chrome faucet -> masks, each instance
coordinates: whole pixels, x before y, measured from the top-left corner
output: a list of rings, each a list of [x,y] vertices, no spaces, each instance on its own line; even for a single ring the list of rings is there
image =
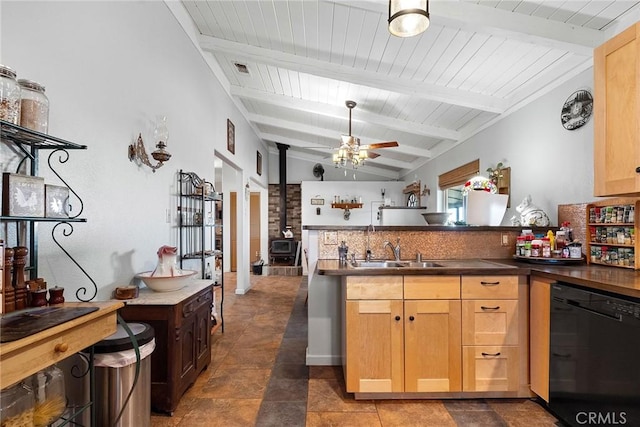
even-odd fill
[[[392,249],[394,256],[394,257],[396,261],[400,261],[401,254],[400,239],[401,238],[397,238],[397,245],[394,247],[392,243],[386,240],[383,244],[383,248],[385,248],[388,246]]]
[[[375,228],[373,224],[370,224],[367,228],[366,232],[367,236],[367,245],[365,255],[365,259],[367,262],[371,261],[372,255],[372,253],[370,245],[370,232],[375,232]]]

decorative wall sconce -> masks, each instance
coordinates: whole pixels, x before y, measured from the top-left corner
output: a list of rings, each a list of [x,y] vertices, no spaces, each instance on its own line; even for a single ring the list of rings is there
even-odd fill
[[[389,9],[388,28],[390,33],[399,37],[409,37],[417,35],[425,31],[429,26],[430,22],[429,7],[428,0],[389,0]]]
[[[151,164],[147,153],[144,144],[141,134],[139,134],[136,144],[130,144],[128,148],[128,154],[129,160],[146,165],[151,168],[154,173],[160,167],[171,158],[171,154],[166,149],[166,142],[168,139],[168,130],[166,124],[166,116],[158,116],[155,129],[154,130],[154,141],[157,141],[156,146],[157,149],[151,153],[151,157],[158,162],[155,166]]]

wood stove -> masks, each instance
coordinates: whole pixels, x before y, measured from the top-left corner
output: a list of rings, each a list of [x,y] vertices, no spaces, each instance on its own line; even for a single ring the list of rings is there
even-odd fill
[[[289,263],[286,265],[294,265],[297,253],[297,242],[292,238],[277,238],[271,240],[270,245],[270,250],[269,252],[272,263],[278,262]]]

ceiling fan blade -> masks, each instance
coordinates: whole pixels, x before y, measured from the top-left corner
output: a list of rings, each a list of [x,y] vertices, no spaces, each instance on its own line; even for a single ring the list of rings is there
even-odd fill
[[[369,159],[374,159],[380,156],[380,154],[374,152],[368,151],[367,150],[367,155]]]
[[[370,144],[366,146],[362,146],[365,148],[370,149],[384,148],[395,147],[399,146],[398,142],[396,141],[389,141],[385,142],[382,142]]]

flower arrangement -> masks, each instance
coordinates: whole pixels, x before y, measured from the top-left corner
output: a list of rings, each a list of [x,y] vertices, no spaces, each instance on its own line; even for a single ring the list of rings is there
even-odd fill
[[[494,182],[490,179],[483,176],[476,176],[467,181],[464,186],[462,190],[463,194],[465,195],[472,191],[485,191],[494,194],[498,193],[498,189]]]
[[[485,171],[489,174],[489,178],[493,184],[497,185],[498,184],[498,180],[503,177],[502,174],[502,170],[504,166],[502,162],[499,162],[496,166],[495,168],[490,167]]]

